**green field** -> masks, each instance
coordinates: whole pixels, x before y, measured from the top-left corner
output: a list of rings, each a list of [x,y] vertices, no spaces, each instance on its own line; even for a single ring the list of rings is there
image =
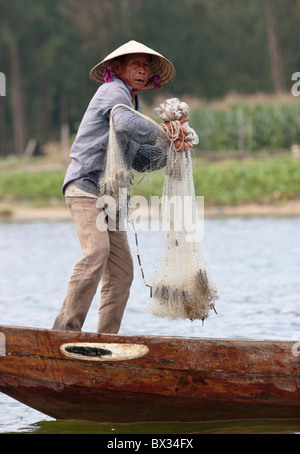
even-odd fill
[[[194,179],[196,194],[204,196],[206,206],[223,205],[235,205],[253,202],[260,203],[277,203],[300,198],[300,160],[288,154],[274,155],[265,155],[243,159],[230,159],[215,161],[207,161],[198,157],[194,159]],[[45,206],[58,205],[64,203],[61,190],[64,175],[60,170],[44,171],[30,171],[30,165],[28,170],[23,172],[12,169],[6,170],[1,169],[0,182],[0,202],[7,205],[12,204],[24,204],[32,206]],[[148,198],[152,195],[161,197],[164,180],[164,170],[150,173],[137,185],[133,186],[132,191],[133,195],[141,195]],[[135,182],[139,181],[142,175],[136,173]],[[198,156],[202,153],[197,151]]]
[[[285,150],[290,148],[294,144],[300,144],[300,102],[282,101],[274,99],[272,105],[270,102],[258,102],[254,104],[243,102],[244,101],[233,102],[228,106],[216,106],[212,105],[198,106],[190,110],[190,122],[193,128],[196,130],[199,137],[199,148],[202,150],[212,150],[216,151],[231,150],[254,152],[265,150]]]

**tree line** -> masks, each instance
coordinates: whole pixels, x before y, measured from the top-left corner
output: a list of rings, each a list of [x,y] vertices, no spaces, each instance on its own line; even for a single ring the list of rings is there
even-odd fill
[[[163,89],[166,96],[190,96],[209,99],[222,97],[231,91],[242,93],[282,93],[290,90],[292,73],[300,70],[299,36],[300,0],[83,0],[0,0],[0,71],[6,78],[6,96],[0,96],[0,155],[14,153],[23,154],[32,138],[41,145],[76,131],[87,105],[97,86],[89,80],[89,71],[95,64],[120,45],[131,39],[141,42],[163,54],[175,64],[177,77],[168,88]],[[143,102],[152,103],[157,92],[143,95]]]

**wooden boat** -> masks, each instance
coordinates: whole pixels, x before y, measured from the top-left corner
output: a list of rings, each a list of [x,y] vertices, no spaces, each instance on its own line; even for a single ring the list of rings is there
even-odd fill
[[[0,391],[41,412],[58,419],[121,423],[144,422],[193,422],[219,420],[248,419],[300,418],[300,361],[298,344],[293,341],[270,341],[235,339],[190,338],[80,333],[17,327],[0,326]]]

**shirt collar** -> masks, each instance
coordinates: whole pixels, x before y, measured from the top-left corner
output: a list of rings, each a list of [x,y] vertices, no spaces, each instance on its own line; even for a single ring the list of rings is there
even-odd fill
[[[124,83],[125,87],[126,86],[130,93],[131,95],[131,92],[133,89],[134,88],[129,85],[124,81],[117,76],[115,74],[113,77],[113,80],[117,79]],[[137,94],[136,94],[134,99],[133,102],[134,106],[136,110],[139,110],[139,102]]]

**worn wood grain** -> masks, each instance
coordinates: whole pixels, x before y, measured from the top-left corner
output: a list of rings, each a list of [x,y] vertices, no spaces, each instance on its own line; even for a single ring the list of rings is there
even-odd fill
[[[299,357],[293,353],[294,341],[268,341],[240,339],[184,338],[179,337],[137,336],[66,332],[28,328],[0,326],[1,339],[5,339],[5,354],[0,355],[0,391],[54,418],[106,422],[143,422],[174,421],[189,422],[232,419],[281,418],[300,418],[300,370]],[[61,346],[71,344],[105,344],[106,349],[116,344],[127,344],[126,351],[131,349],[128,345],[142,346],[142,355],[132,359],[94,358],[67,355]]]

